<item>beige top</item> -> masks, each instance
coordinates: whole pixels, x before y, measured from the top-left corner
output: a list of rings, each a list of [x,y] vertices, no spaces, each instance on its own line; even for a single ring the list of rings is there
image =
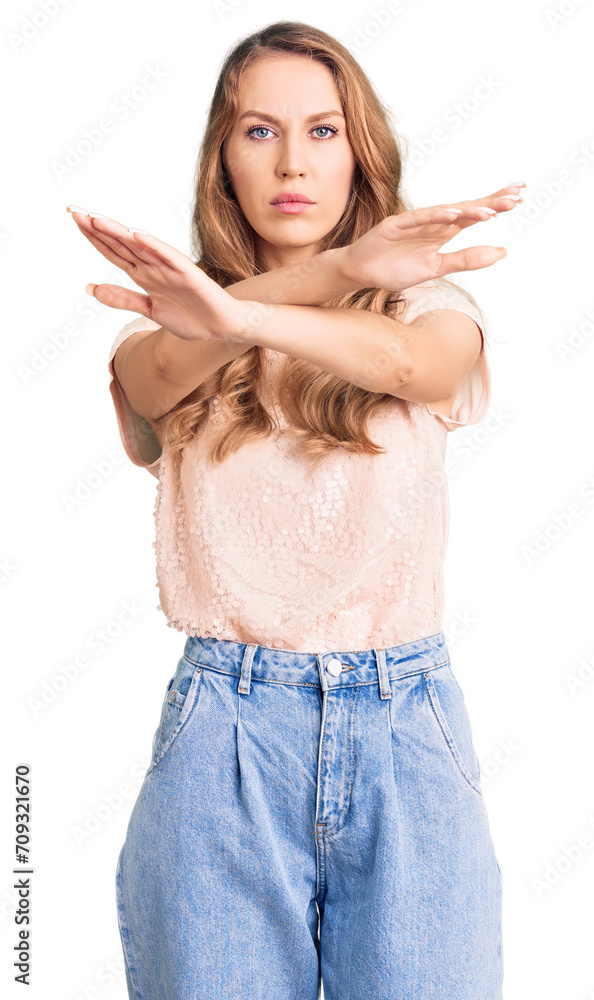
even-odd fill
[[[387,449],[385,455],[369,456],[333,451],[314,472],[295,452],[283,430],[287,425],[275,402],[275,375],[285,355],[266,349],[267,371],[263,401],[277,421],[277,429],[270,438],[247,444],[219,465],[211,466],[206,459],[210,436],[219,418],[216,396],[203,426],[185,450],[178,473],[147,421],[132,410],[114,371],[113,358],[123,339],[140,330],[157,329],[159,325],[141,316],[120,330],[109,353],[110,388],[127,457],[159,479],[154,511],[157,584],[162,610],[169,626],[190,635],[209,636],[297,651],[318,652],[385,648],[436,633],[443,626],[443,566],[449,526],[449,505],[444,463],[447,432],[480,421],[489,406],[491,382],[484,344],[476,363],[456,395],[449,419],[424,403],[410,402],[396,398],[368,422],[369,437]],[[485,317],[461,292],[435,279],[407,289],[398,319],[408,323],[427,309],[452,308],[471,316],[485,332]]]

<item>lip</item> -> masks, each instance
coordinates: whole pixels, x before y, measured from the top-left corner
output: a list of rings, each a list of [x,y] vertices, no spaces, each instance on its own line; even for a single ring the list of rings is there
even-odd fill
[[[286,201],[288,202],[271,203],[273,208],[284,214],[298,214],[313,207],[314,203],[299,201]]]
[[[313,204],[313,202],[305,195],[299,192],[283,192],[277,196],[277,198],[270,204],[276,205],[286,203],[290,203]]]

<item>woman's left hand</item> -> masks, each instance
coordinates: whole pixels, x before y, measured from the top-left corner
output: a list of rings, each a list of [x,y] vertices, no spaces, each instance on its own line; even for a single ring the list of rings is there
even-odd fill
[[[340,249],[339,267],[343,276],[357,288],[378,288],[399,291],[427,280],[451,273],[487,267],[506,256],[505,248],[489,246],[474,246],[447,253],[438,253],[441,247],[464,229],[478,222],[493,218],[495,214],[512,210],[520,202],[509,196],[519,194],[522,184],[511,184],[497,192],[481,199],[427,207],[388,216],[353,243]],[[448,209],[461,210],[458,215],[448,214]],[[495,210],[493,215],[484,208]]]

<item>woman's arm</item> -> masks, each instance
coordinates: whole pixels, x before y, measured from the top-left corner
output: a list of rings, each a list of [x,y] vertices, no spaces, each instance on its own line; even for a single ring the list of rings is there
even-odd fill
[[[319,305],[362,288],[389,288],[395,290],[413,286],[428,276],[426,258],[436,247],[422,243],[419,237],[427,237],[429,222],[437,234],[439,222],[446,241],[461,231],[493,214],[509,211],[516,206],[521,185],[511,184],[483,198],[414,210],[388,217],[347,247],[330,249],[296,264],[282,267],[242,280],[225,288],[235,298],[280,304]],[[475,247],[440,256],[441,273],[478,268],[492,263],[502,255],[493,253],[493,247]],[[447,217],[450,210],[458,212],[458,218]],[[447,268],[444,255],[452,266]]]
[[[356,309],[246,302],[246,324],[241,335],[249,346],[256,345],[308,361],[324,370],[371,392],[388,393],[417,402],[441,401],[451,395],[477,359],[481,346],[481,333],[474,320],[457,310],[439,309],[424,313],[411,323],[403,323],[382,314]],[[163,372],[178,370],[178,346],[172,338],[161,345],[161,364]],[[189,359],[184,378],[189,386],[198,375]],[[168,357],[169,343],[173,350]]]
[[[89,240],[105,257],[125,271],[148,295],[113,285],[94,285],[93,294],[107,306],[141,312],[161,327],[120,348],[119,368],[128,382],[122,386],[140,401],[138,412],[150,418],[160,417],[221,366],[256,344],[305,360],[363,388],[426,401],[446,398],[462,378],[461,361],[477,353],[478,328],[470,319],[450,310],[447,333],[442,309],[424,322],[424,330],[440,328],[438,335],[422,339],[433,348],[412,349],[417,340],[410,327],[382,314],[283,302],[285,285],[296,284],[291,294],[306,300],[310,297],[328,301],[339,293],[362,287],[404,289],[433,276],[488,266],[506,254],[504,248],[473,247],[443,255],[437,251],[460,230],[493,214],[513,208],[519,197],[498,193],[488,198],[497,208],[464,201],[457,210],[440,205],[387,217],[351,245],[235,284],[235,295],[217,284],[178,251],[146,233],[131,231],[113,220],[76,210],[72,216]],[[258,284],[260,299],[242,298]],[[452,338],[451,325],[454,318],[460,333]],[[134,384],[142,370],[145,374],[142,386]],[[435,383],[444,386],[436,394]],[[268,293],[273,302],[262,301]]]
[[[506,254],[492,247],[471,247],[452,253],[437,255],[437,249],[464,229],[493,215],[513,209],[521,198],[517,193],[522,185],[512,184],[485,198],[413,210],[387,217],[350,245],[325,251],[293,265],[283,266],[225,287],[224,292],[234,299],[297,305],[319,305],[362,288],[405,289],[430,277],[488,266]],[[192,272],[195,280],[185,283],[200,290],[202,271],[180,252],[142,231],[134,231],[104,216],[92,215],[74,206],[68,206],[81,232],[106,258],[126,272],[135,281],[145,288],[144,278],[159,291],[167,292],[167,278],[177,279],[182,271]],[[93,293],[98,300],[111,307],[139,312],[161,322],[152,312],[155,296],[149,297],[116,285],[93,285]],[[186,303],[177,302],[175,335],[182,339],[199,341],[209,339],[208,331],[200,331],[200,322],[192,327],[193,316]],[[147,265],[159,265],[161,273],[150,274]],[[178,289],[175,283],[171,290],[174,296]]]
[[[294,265],[286,265],[240,281],[226,287],[227,292],[238,299],[280,304],[307,305],[319,305],[345,294],[351,293],[364,286],[354,277],[347,277],[343,267],[345,260],[345,248],[333,248],[320,253]]]

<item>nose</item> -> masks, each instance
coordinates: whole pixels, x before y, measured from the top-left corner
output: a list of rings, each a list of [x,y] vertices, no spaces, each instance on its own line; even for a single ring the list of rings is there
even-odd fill
[[[287,138],[283,143],[280,151],[277,169],[278,175],[284,178],[295,176],[303,177],[307,172],[305,154],[301,148],[298,141]]]
[[[306,173],[305,168],[293,163],[283,162],[285,163],[279,165],[278,173],[282,178],[293,177],[303,177]]]

